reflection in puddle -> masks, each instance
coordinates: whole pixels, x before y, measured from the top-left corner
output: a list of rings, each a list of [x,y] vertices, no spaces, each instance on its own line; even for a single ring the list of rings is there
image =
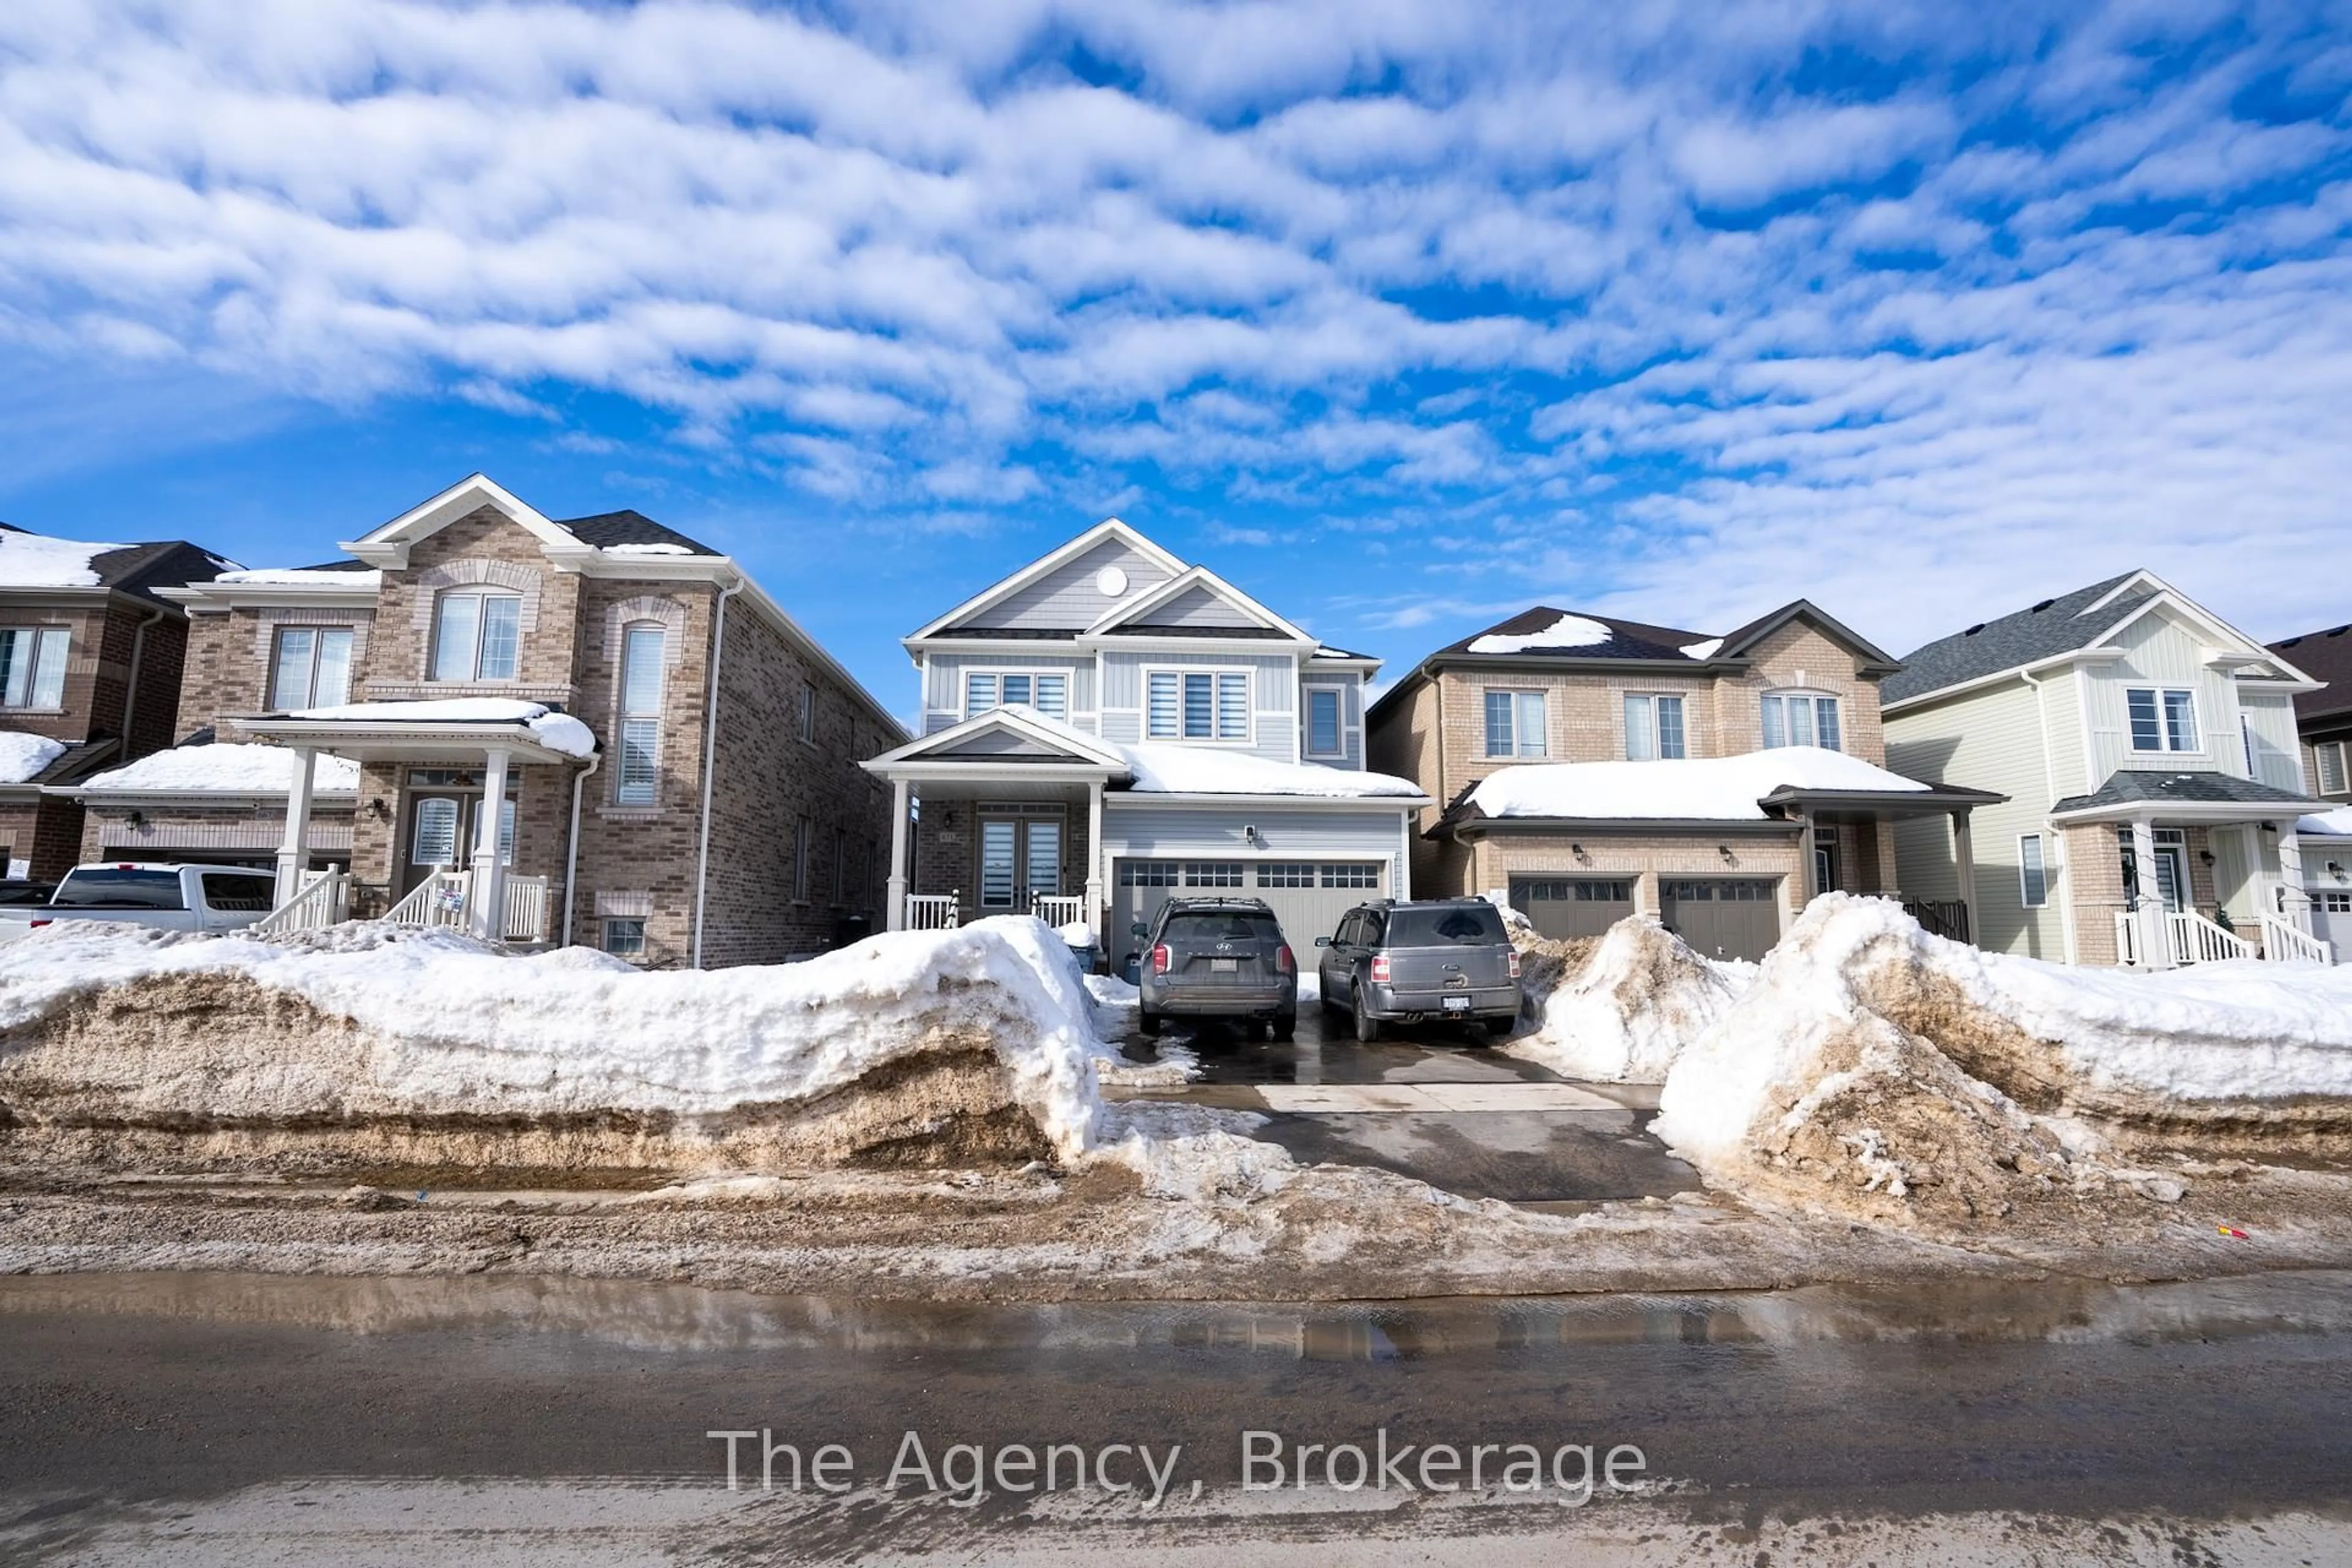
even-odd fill
[[[1320,1362],[1379,1362],[1624,1343],[1714,1343],[1769,1347],[1822,1342],[2056,1342],[2198,1340],[2352,1331],[2352,1271],[2310,1271],[2148,1286],[2070,1282],[1947,1282],[1905,1289],[1814,1287],[1784,1292],[1255,1306],[1153,1302],[1001,1306],[854,1301],[562,1278],[331,1278],[175,1272],[0,1277],[0,1314],[127,1315],[379,1334],[480,1330],[579,1337],[654,1352],[807,1348],[854,1357],[917,1349],[972,1352],[1175,1349]]]

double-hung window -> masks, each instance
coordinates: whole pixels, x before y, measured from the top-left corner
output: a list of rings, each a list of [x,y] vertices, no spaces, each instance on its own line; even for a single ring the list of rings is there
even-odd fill
[[[1486,755],[1489,757],[1541,757],[1547,754],[1546,696],[1540,691],[1488,690],[1485,693]]]
[[[2132,751],[2192,752],[2201,750],[2193,691],[2187,689],[2130,688],[2126,690]]]
[[[1162,670],[1147,674],[1147,736],[1153,740],[1200,740],[1246,742],[1250,737],[1250,675],[1242,671],[1194,672]]]
[[[1769,749],[1796,746],[1842,751],[1842,717],[1838,697],[1809,693],[1770,693],[1761,699],[1763,748]]]
[[[616,805],[650,805],[656,804],[666,632],[660,625],[633,625],[625,630],[620,699],[620,763],[615,789]]]
[[[1066,720],[1068,711],[1066,672],[967,673],[964,714],[968,718],[1000,705],[1027,705],[1055,720]]]
[[[55,709],[63,707],[63,684],[71,633],[65,627],[0,628],[0,700],[9,708]]]
[[[278,631],[268,706],[278,711],[336,706],[348,700],[353,633],[348,628],[286,626]]]
[[[432,677],[436,681],[508,681],[517,678],[521,600],[518,594],[467,590],[443,593],[437,605]]]
[[[1625,729],[1625,756],[1630,760],[1674,760],[1686,757],[1684,699],[1677,695],[1627,694],[1623,700]]]
[[[1342,693],[1339,689],[1330,687],[1311,687],[1307,689],[1307,754],[1318,758],[1337,757],[1345,754],[1342,721]]]

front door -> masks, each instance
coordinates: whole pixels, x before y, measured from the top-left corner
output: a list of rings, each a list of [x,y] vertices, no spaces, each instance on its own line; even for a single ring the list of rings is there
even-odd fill
[[[1035,895],[1054,896],[1062,893],[1064,824],[1059,818],[1037,817],[982,817],[980,824],[979,889],[982,913],[1027,912]]]
[[[2186,836],[2182,829],[2154,829],[2156,889],[2168,912],[2179,912],[2188,909],[2190,887],[2187,868]],[[2127,826],[2118,830],[2126,894],[2138,894],[2136,863],[2136,847],[2131,831]]]
[[[410,796],[406,815],[406,852],[400,857],[399,892],[402,896],[414,889],[436,865],[460,870],[469,867],[479,832],[479,817],[484,795],[448,787],[417,791]],[[501,859],[511,867],[513,857],[516,802],[510,795],[504,803],[499,832]]]

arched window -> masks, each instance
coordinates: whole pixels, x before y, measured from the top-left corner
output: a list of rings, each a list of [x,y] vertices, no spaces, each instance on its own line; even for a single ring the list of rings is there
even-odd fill
[[[620,763],[616,777],[615,800],[620,805],[656,805],[666,630],[659,623],[633,623],[625,629],[619,700]]]
[[[501,681],[516,679],[519,655],[521,596],[514,593],[472,587],[444,592],[437,600],[431,679],[437,681]]]

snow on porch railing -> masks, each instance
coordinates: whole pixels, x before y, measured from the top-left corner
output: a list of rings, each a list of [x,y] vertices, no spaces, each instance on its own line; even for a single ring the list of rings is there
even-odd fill
[[[1057,928],[1082,921],[1085,918],[1084,895],[1060,895],[1031,894],[1031,912],[1045,923]]]
[[[546,920],[550,900],[551,879],[544,877],[521,878],[509,876],[505,883],[503,934],[506,941],[536,942],[545,940]]]
[[[469,874],[437,866],[412,890],[382,917],[388,923],[424,928],[462,929],[466,923],[466,905]]]
[[[257,934],[268,935],[302,930],[321,929],[348,920],[350,911],[350,879],[340,867],[331,867],[301,887],[293,897],[266,916],[255,928]]]
[[[906,900],[906,929],[913,931],[953,930],[960,922],[960,892],[948,895],[908,895]]]
[[[2281,916],[2265,912],[2259,917],[2263,939],[2262,957],[2276,961],[2302,961],[2331,965],[2335,961],[2332,943],[2311,935]]]

